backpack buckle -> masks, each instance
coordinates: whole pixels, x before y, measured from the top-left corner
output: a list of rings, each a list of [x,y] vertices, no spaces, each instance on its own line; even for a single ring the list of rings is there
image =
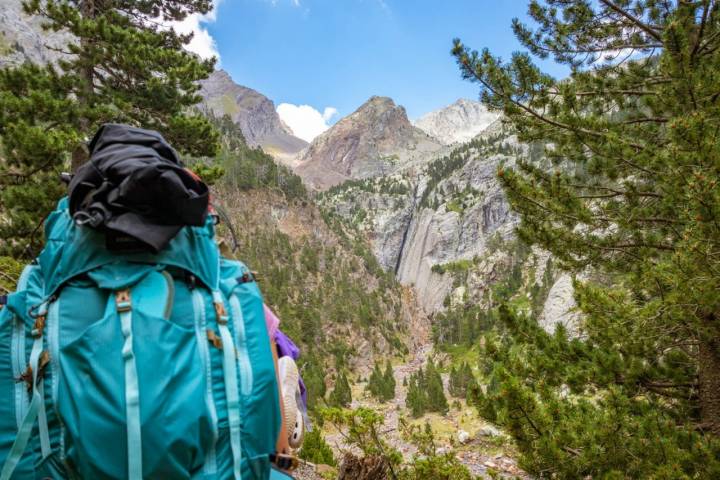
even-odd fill
[[[35,318],[35,321],[33,327],[31,331],[31,335],[35,338],[41,337],[43,335],[43,331],[45,327],[46,319],[46,315],[40,315]]]
[[[206,332],[208,340],[216,349],[221,350],[223,349],[223,346],[221,338],[217,336],[217,335],[214,330],[208,328]]]
[[[115,291],[115,299],[117,311],[119,313],[129,312],[132,308],[130,295],[130,291],[127,289]]]
[[[215,301],[214,304],[217,320],[218,324],[224,325],[228,323],[229,318],[225,309],[224,304],[220,301]]]

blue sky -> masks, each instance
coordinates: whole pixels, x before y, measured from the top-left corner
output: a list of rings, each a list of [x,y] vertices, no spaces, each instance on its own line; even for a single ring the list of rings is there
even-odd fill
[[[221,59],[221,66],[239,83],[258,90],[279,104],[308,105],[322,113],[328,106],[337,110],[330,123],[352,112],[372,95],[388,96],[406,108],[411,119],[451,103],[461,97],[477,99],[478,87],[462,80],[450,53],[452,38],[459,37],[467,44],[477,49],[487,47],[505,59],[521,47],[512,34],[510,25],[513,17],[526,18],[527,0],[321,0],[221,0],[211,20],[203,24]],[[556,76],[564,76],[564,70],[548,62],[545,69]]]

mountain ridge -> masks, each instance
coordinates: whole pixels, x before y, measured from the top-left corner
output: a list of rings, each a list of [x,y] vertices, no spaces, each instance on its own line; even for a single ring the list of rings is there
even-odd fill
[[[273,101],[261,93],[251,88],[240,85],[233,80],[229,73],[224,70],[220,69],[214,71],[208,78],[200,82],[200,94],[202,98],[200,108],[207,113],[211,112],[215,116],[229,115],[240,128],[248,145],[252,147],[262,147],[267,153],[284,155],[297,153],[308,145],[304,140],[294,136],[291,130],[281,119],[277,112]]]

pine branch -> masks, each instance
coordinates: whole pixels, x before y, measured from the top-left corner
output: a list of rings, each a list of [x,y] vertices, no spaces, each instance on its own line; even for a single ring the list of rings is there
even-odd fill
[[[655,30],[638,18],[625,9],[621,8],[613,2],[609,0],[601,0],[599,1],[617,13],[621,15],[629,20],[653,38],[657,40],[660,44],[664,44],[662,37]]]

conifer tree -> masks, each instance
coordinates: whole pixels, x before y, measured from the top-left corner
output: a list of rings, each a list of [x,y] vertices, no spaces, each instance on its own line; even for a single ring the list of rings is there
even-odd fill
[[[326,387],[325,383],[324,372],[318,364],[318,360],[314,358],[310,358],[308,362],[304,367],[302,371],[302,375],[307,391],[308,410],[315,410],[319,399],[323,399],[326,393]]]
[[[88,158],[85,143],[102,123],[111,122],[131,124],[160,131],[172,145],[182,152],[197,155],[213,155],[217,148],[217,134],[206,119],[189,109],[199,101],[197,81],[206,77],[213,69],[214,59],[202,60],[183,49],[192,36],[177,34],[167,26],[170,22],[183,20],[189,15],[207,13],[212,7],[210,0],[130,0],[119,2],[104,2],[96,0],[30,0],[23,5],[27,13],[42,18],[46,29],[67,32],[71,39],[61,50],[57,64],[40,66],[27,63],[18,67],[0,70],[0,206],[4,219],[0,227],[3,252],[17,254],[27,253],[24,247],[62,192],[58,172],[76,168]]]
[[[470,366],[467,362],[463,362],[456,370],[453,365],[450,373],[448,389],[451,395],[457,398],[466,398],[469,392],[476,388],[477,384],[474,375]]]
[[[385,400],[392,400],[395,396],[396,383],[392,366],[389,360],[386,363],[385,370],[383,375],[383,379],[384,395]]]
[[[412,415],[417,418],[427,412],[431,412],[446,413],[449,408],[445,395],[441,376],[431,359],[425,369],[420,368],[416,374],[411,374],[408,384],[408,388],[406,400],[406,407],[411,410]]]
[[[582,340],[569,341],[563,327],[552,337],[537,327],[536,322],[503,308],[501,319],[511,339],[487,338],[486,354],[493,363],[495,388],[488,398],[517,440],[529,469],[567,478],[618,476],[634,478],[714,478],[720,476],[720,339],[720,167],[719,132],[720,4],[714,0],[682,1],[636,0],[532,0],[528,12],[537,25],[536,29],[514,20],[513,31],[530,53],[516,53],[505,63],[486,50],[475,52],[456,39],[453,53],[464,77],[479,84],[484,103],[503,112],[521,141],[546,144],[545,154],[553,166],[548,170],[525,158],[514,168],[498,172],[513,209],[520,214],[519,238],[551,251],[562,268],[589,273],[595,281],[575,282],[576,298],[584,315]],[[560,81],[541,71],[530,55],[567,65],[571,77]]]
[[[368,390],[372,396],[380,401],[384,401],[385,397],[384,390],[385,392],[384,382],[384,378],[382,372],[378,363],[376,362],[369,378],[368,383]]]
[[[376,363],[368,381],[368,390],[374,398],[382,402],[386,402],[394,398],[396,385],[391,364],[387,360],[384,373],[381,369],[379,363]]]
[[[439,372],[431,359],[429,361],[425,371],[425,390],[427,393],[427,410],[437,412],[445,414],[449,408],[444,391],[443,382]]]
[[[449,374],[449,380],[448,389],[450,394],[455,397],[458,397],[459,395],[460,388],[459,371],[455,369],[454,365],[453,365]]]
[[[419,377],[416,373],[410,376],[406,398],[406,407],[410,410],[413,417],[420,417],[426,412],[426,404],[427,402],[425,392],[423,391],[419,381]]]
[[[350,386],[347,378],[344,372],[341,372],[338,377],[334,388],[329,397],[329,405],[337,407],[349,407],[352,401],[352,395]]]

